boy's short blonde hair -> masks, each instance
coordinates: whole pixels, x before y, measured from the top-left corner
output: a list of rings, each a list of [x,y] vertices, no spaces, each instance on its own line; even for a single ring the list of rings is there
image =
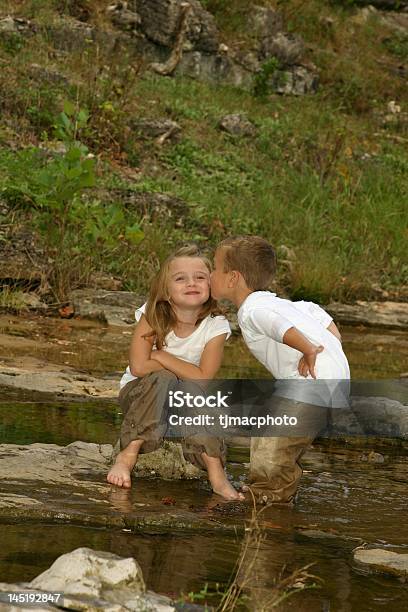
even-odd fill
[[[248,287],[254,291],[256,291],[268,289],[274,277],[276,270],[276,255],[272,246],[264,239],[258,236],[244,235],[226,239],[217,246],[223,249],[224,257],[224,272],[235,270],[241,273]]]

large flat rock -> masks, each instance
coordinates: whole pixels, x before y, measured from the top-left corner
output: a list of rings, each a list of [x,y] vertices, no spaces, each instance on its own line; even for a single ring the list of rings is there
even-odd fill
[[[382,549],[355,549],[353,557],[356,566],[371,573],[381,573],[399,577],[408,578],[408,554],[404,554]]]
[[[186,485],[180,488],[174,479],[195,479],[201,474],[195,467],[180,458],[179,444],[165,443],[165,449],[140,457],[134,476],[138,480],[129,491],[107,484],[106,477],[112,458],[113,446],[88,443],[78,441],[63,447],[52,444],[13,445],[9,444],[0,445],[0,522],[5,523],[26,521],[58,522],[99,527],[113,527],[153,533],[167,533],[171,531],[235,533],[236,529],[241,530],[242,526],[228,525],[213,519],[209,519],[191,510],[192,501],[197,498],[197,486],[190,488],[193,493],[186,495]],[[138,477],[153,476],[166,477],[170,480],[142,479]],[[202,500],[209,497],[205,490],[201,496]]]
[[[325,308],[337,322],[346,325],[364,325],[372,327],[381,327],[393,329],[408,329],[408,303],[387,301],[383,302],[376,302],[358,301],[354,304],[343,304],[335,302],[329,304]]]

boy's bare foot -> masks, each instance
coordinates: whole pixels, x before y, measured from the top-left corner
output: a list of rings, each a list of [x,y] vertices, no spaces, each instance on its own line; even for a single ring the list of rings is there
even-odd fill
[[[107,476],[107,481],[111,484],[125,488],[131,488],[131,472],[136,463],[139,451],[144,441],[142,440],[135,440],[130,442],[128,446],[117,455],[115,463],[110,470]]]

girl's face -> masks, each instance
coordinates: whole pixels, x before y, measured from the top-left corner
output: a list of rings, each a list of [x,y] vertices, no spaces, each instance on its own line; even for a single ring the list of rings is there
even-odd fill
[[[198,257],[178,257],[169,264],[168,293],[172,303],[177,306],[182,307],[196,307],[202,305],[208,300],[210,293],[210,274],[208,269],[203,260]]]

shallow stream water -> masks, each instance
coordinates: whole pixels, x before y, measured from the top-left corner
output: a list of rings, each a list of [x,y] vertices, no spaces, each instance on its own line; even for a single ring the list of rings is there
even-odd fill
[[[259,548],[254,567],[257,583],[272,591],[274,581],[312,562],[310,572],[318,578],[310,580],[320,587],[300,592],[281,603],[279,610],[316,611],[370,611],[405,612],[408,606],[408,586],[391,577],[363,575],[352,566],[352,550],[363,543],[408,553],[408,457],[403,447],[378,447],[383,459],[381,463],[366,461],[367,450],[329,442],[317,445],[303,457],[304,473],[296,506],[292,509],[273,508],[262,514],[261,522],[268,535]],[[135,557],[141,565],[148,588],[177,598],[192,591],[197,593],[207,584],[210,591],[222,590],[230,579],[243,542],[243,535],[206,532],[160,529],[133,532],[129,529],[83,527],[70,524],[38,523],[29,520],[1,526],[0,582],[28,581],[45,569],[61,554],[82,546]],[[112,376],[112,385],[125,364],[130,335],[128,331],[80,322],[21,320],[4,317],[0,321],[0,341],[6,360],[17,360],[29,357],[72,366],[95,374]],[[107,402],[29,402],[27,394],[16,392],[13,400],[0,401],[0,434],[2,443],[27,444],[41,442],[65,445],[77,440],[101,443],[115,443],[120,422],[117,405]],[[170,512],[190,511],[201,517],[241,526],[250,513],[237,513],[215,500],[205,484],[195,481],[181,482],[141,479],[116,506],[116,512],[125,514],[135,506],[156,507],[165,496],[175,500]],[[395,378],[406,369],[408,354],[408,335],[399,332],[353,329],[342,330],[354,377],[383,380]],[[263,377],[266,373],[244,350],[241,342],[235,341],[227,348],[222,377]],[[247,471],[248,451],[231,449],[229,471],[234,482],[242,482]],[[259,592],[249,589],[249,598],[242,609],[257,610]],[[208,601],[216,605],[219,595]],[[405,387],[398,385],[400,395]]]

